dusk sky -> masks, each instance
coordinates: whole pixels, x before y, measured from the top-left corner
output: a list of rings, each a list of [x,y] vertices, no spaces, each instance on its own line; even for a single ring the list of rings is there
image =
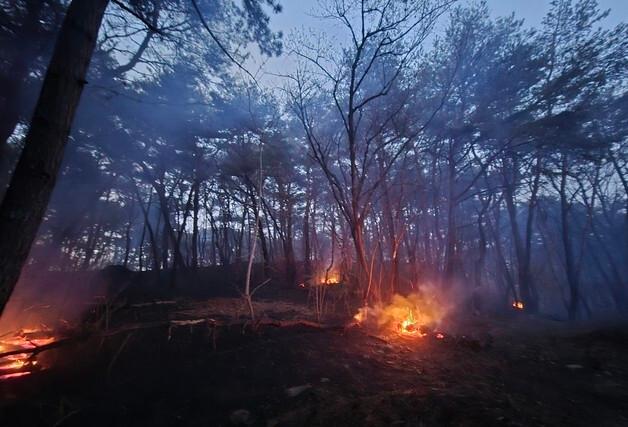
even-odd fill
[[[283,8],[282,13],[271,16],[271,29],[284,32],[284,39],[288,40],[295,30],[306,29],[312,29],[316,31],[324,31],[332,35],[337,31],[329,21],[315,17],[312,13],[316,8],[319,0],[284,0],[280,2]],[[495,17],[508,15],[514,12],[517,17],[524,19],[526,25],[533,26],[539,25],[543,17],[549,9],[551,0],[487,0],[487,4]],[[281,57],[268,59],[263,68],[264,72],[258,73],[258,79],[262,85],[274,85],[279,83],[277,78],[267,73],[286,74],[294,68],[294,60],[285,54]],[[599,0],[598,3],[603,10],[610,9],[611,11],[607,19],[603,23],[605,27],[612,27],[621,22],[628,20],[628,0]],[[247,68],[255,74],[260,67],[258,52],[252,52],[252,59],[247,62]],[[465,4],[470,0],[461,0],[458,4]]]

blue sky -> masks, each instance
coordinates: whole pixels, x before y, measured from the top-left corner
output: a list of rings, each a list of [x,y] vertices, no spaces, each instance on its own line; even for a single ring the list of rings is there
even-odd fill
[[[271,28],[276,31],[282,31],[285,37],[289,37],[292,31],[303,28],[324,31],[333,34],[335,29],[329,27],[328,21],[323,21],[310,15],[317,5],[317,0],[280,0],[284,11],[271,17]],[[508,15],[514,12],[517,17],[524,19],[526,24],[532,26],[538,26],[549,8],[550,0],[486,0],[491,12],[495,17]],[[619,23],[628,21],[628,0],[597,0],[602,9],[611,9],[610,16],[604,21],[604,26],[612,27]],[[278,58],[272,58],[263,64],[263,70],[267,73],[288,73],[293,69],[294,63],[292,59],[286,56]],[[252,52],[252,59],[247,62],[247,68],[254,73],[262,66],[257,52]],[[260,72],[257,79],[264,85],[273,86],[280,83],[275,77]],[[460,0],[461,5],[470,0]]]

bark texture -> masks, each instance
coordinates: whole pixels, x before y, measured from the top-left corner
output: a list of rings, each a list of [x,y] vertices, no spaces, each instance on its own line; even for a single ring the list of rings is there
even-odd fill
[[[96,42],[103,15],[109,0],[74,0],[69,6],[61,28],[36,106],[21,156],[0,209],[0,295],[0,314],[4,308],[15,286],[45,212],[54,187],[71,127],[85,83],[86,75]]]

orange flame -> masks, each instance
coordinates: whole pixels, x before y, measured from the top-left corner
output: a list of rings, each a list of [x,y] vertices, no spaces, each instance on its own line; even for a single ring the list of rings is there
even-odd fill
[[[336,285],[341,283],[341,276],[339,271],[335,270],[331,270],[331,271],[322,274],[319,278],[319,283],[326,285]]]
[[[399,333],[403,335],[417,336],[422,337],[426,336],[428,334],[421,330],[421,326],[415,321],[415,317],[413,311],[409,308],[407,317],[399,324]]]
[[[51,331],[46,329],[29,328],[18,331],[5,339],[0,339],[0,353],[10,352],[24,350],[31,350],[44,345],[50,344],[57,339],[51,335]],[[20,377],[28,375],[32,373],[34,369],[40,369],[38,362],[31,353],[26,352],[7,355],[0,358],[0,380]]]
[[[515,309],[519,310],[523,310],[524,308],[524,303],[521,301],[517,301],[519,300],[512,302],[512,307]]]
[[[395,294],[392,298],[391,303],[387,305],[378,304],[373,307],[361,307],[354,317],[355,321],[360,324],[401,335],[423,337],[427,335],[427,331],[432,330],[438,325],[449,311],[449,307],[441,302],[437,295],[435,288],[425,286],[420,293],[415,293],[405,296]]]

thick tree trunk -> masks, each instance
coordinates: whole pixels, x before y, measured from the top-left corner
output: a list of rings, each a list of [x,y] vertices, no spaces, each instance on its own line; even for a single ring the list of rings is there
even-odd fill
[[[73,0],[68,9],[43,84],[21,155],[0,209],[0,305],[0,314],[4,308],[14,288],[43,218],[54,187],[66,144],[85,81],[87,70],[93,53],[102,19],[109,0]]]
[[[40,16],[44,5],[44,1],[27,1],[26,5],[26,16],[24,22],[19,31],[15,35],[21,42],[11,49],[10,60],[10,65],[5,73],[0,76],[0,202],[2,199],[10,178],[10,171],[17,156],[12,151],[7,141],[12,134],[20,119],[22,112],[21,98],[25,81],[29,75],[29,71],[37,54],[37,50],[41,49],[41,36],[39,32],[41,27]]]

